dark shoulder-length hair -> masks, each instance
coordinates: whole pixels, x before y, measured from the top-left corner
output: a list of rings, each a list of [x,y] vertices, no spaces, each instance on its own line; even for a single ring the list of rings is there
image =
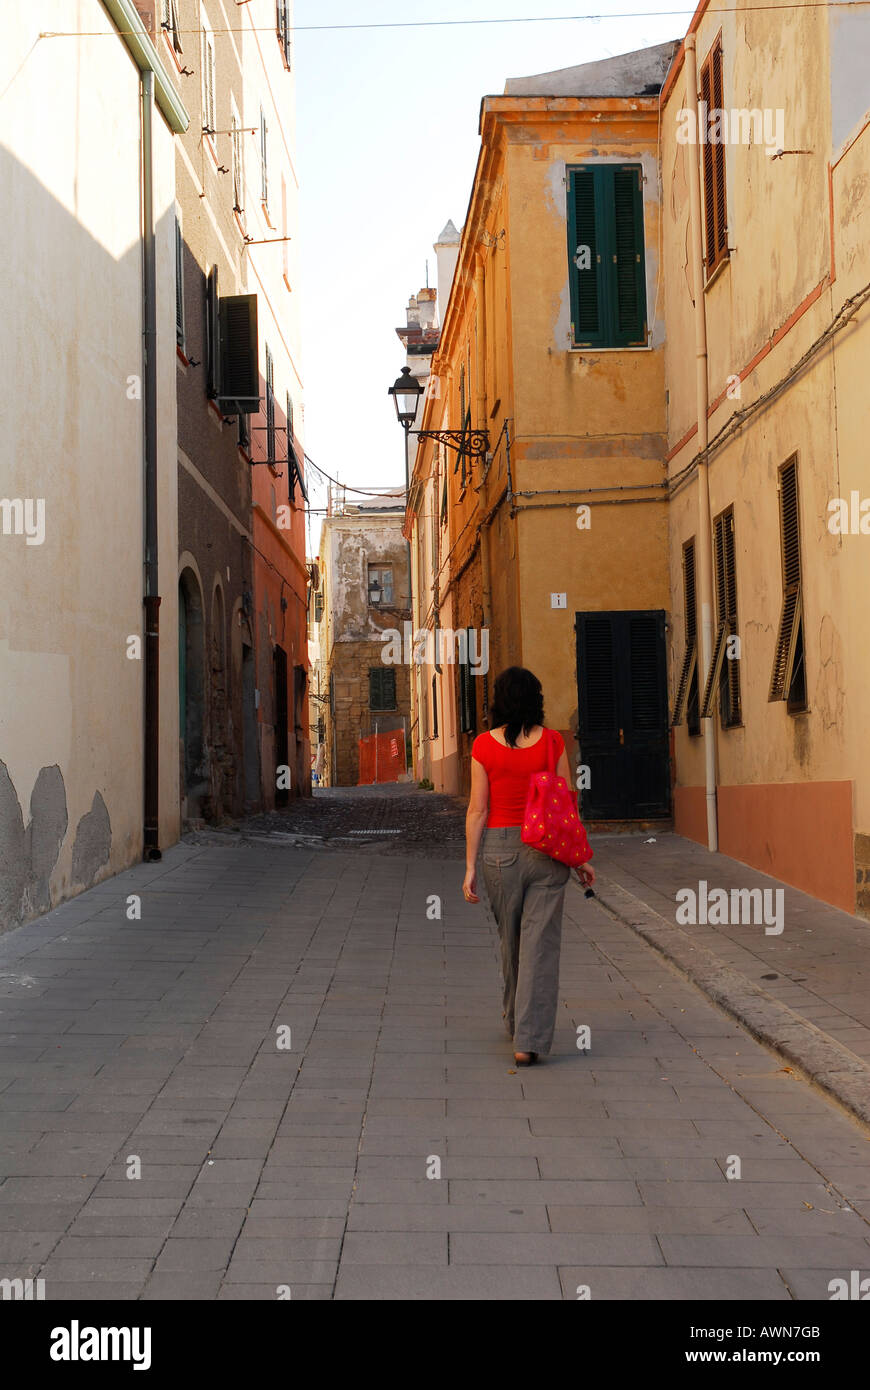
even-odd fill
[[[506,744],[514,748],[520,731],[527,733],[536,726],[544,724],[544,708],[541,682],[530,670],[517,666],[512,666],[501,672],[495,681],[490,712],[490,727],[495,728],[504,726]]]

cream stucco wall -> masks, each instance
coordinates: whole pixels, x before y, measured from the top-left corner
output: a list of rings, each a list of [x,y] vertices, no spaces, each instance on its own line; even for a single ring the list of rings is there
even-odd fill
[[[852,323],[798,366],[833,322],[847,297],[867,288],[870,277],[867,190],[870,185],[866,101],[857,88],[860,77],[830,43],[825,10],[765,15],[751,10],[703,16],[696,37],[699,66],[722,28],[725,109],[782,108],[786,155],[773,160],[763,144],[729,143],[725,148],[729,259],[703,291],[708,345],[710,515],[734,507],[742,726],[722,731],[716,717],[717,779],[729,853],[729,797],[769,806],[763,837],[737,854],[844,906],[854,905],[854,883],[848,885],[852,847],[831,842],[853,815],[856,840],[870,831],[869,743],[863,709],[869,661],[861,634],[868,579],[868,537],[830,534],[828,502],[866,487],[866,443],[870,422],[866,384],[870,347],[867,304],[859,309]],[[670,580],[674,616],[670,668],[672,700],[684,651],[682,545],[698,531],[698,483],[690,467],[697,451],[694,338],[686,162],[700,151],[676,141],[677,112],[688,104],[684,69],[676,75],[662,113],[662,163],[665,194],[664,283],[670,467]],[[778,470],[795,452],[798,458],[803,613],[808,695],[808,712],[790,716],[783,701],[767,701],[782,604]],[[704,781],[703,746],[682,724],[676,731],[677,786],[700,789]],[[837,91],[840,111],[852,111],[847,135],[832,136],[832,96]],[[822,786],[832,814],[821,818],[801,814]],[[739,410],[753,413],[722,442],[718,437]],[[797,835],[803,836],[796,870],[788,859]],[[728,377],[740,378],[739,395],[725,396]]]
[[[143,817],[143,660],[127,659],[128,638],[143,635],[142,291],[139,73],[96,0],[74,5],[50,0],[36,8],[19,7],[6,27],[0,66],[0,183],[4,207],[14,210],[14,229],[0,267],[5,369],[3,497],[45,499],[45,542],[28,547],[23,537],[0,533],[0,765],[0,804],[0,856],[7,886],[0,900],[0,929],[131,863],[141,853]],[[159,517],[163,599],[161,610],[161,843],[178,837],[175,440],[173,138],[155,109],[154,144],[159,336]],[[95,34],[83,39],[40,39],[40,31],[72,28]]]

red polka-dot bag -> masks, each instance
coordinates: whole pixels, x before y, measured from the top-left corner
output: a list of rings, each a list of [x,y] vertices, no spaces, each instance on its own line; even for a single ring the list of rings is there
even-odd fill
[[[544,735],[548,740],[548,770],[531,775],[522,828],[522,839],[525,844],[563,863],[575,868],[587,862],[594,855],[577,811],[576,799],[564,778],[555,774],[558,757],[556,739],[552,730],[545,729]]]

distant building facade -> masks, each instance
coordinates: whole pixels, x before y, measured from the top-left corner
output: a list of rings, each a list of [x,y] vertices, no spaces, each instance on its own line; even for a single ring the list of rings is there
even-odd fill
[[[410,663],[413,653],[405,639],[411,626],[407,543],[402,536],[404,492],[384,497],[348,493],[345,501],[331,494],[329,515],[324,519],[317,560],[318,586],[313,595],[319,653],[319,715],[323,736],[323,770],[328,786],[356,786],[362,781],[395,780],[406,775],[405,748],[410,726]]]

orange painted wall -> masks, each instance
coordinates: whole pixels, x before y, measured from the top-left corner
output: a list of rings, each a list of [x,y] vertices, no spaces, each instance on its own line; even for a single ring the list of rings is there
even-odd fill
[[[835,781],[718,787],[720,851],[850,913],[855,911],[855,873],[853,847],[852,781]],[[703,789],[684,789],[698,792],[703,804]]]
[[[673,791],[674,805],[674,828],[676,833],[706,846],[708,842],[707,829],[705,788],[701,786],[676,786]]]

